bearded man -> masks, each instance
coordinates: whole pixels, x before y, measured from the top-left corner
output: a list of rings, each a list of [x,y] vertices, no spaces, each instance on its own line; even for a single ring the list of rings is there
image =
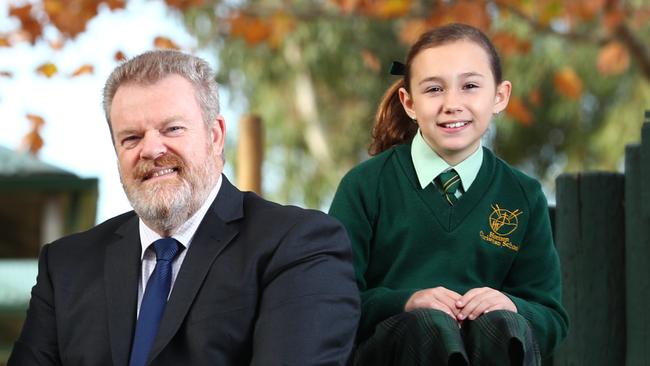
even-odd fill
[[[350,355],[359,315],[359,298],[352,267],[350,245],[341,225],[320,212],[275,204],[234,187],[222,173],[226,121],[219,113],[218,93],[213,71],[203,59],[175,51],[152,51],[136,57],[115,68],[104,88],[104,108],[117,158],[121,182],[134,211],[117,216],[85,232],[62,238],[43,247],[39,260],[39,272],[23,328],[10,357],[10,365],[344,365]]]

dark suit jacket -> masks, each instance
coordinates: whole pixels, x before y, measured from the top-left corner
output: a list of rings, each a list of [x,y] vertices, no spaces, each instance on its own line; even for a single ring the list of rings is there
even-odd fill
[[[350,245],[344,230],[337,221],[320,212],[269,203],[252,193],[241,193],[224,176],[220,192],[200,224],[177,277],[149,358],[152,365],[343,365],[350,355],[359,315],[359,298],[352,266]],[[14,346],[8,365],[127,365],[135,326],[141,248],[137,216],[130,212],[109,220],[88,231],[60,239],[44,247],[39,258],[39,272],[21,335]]]

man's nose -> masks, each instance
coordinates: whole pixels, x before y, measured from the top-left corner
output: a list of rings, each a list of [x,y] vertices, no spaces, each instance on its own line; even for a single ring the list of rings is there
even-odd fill
[[[164,142],[163,138],[158,131],[149,131],[143,136],[142,141],[142,148],[140,152],[140,157],[144,159],[149,159],[154,160],[167,152],[167,148]]]

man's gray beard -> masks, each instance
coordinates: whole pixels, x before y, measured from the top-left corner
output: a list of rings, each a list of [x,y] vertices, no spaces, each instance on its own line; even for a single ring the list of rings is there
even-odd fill
[[[134,210],[142,220],[158,232],[170,235],[176,230],[196,212],[203,203],[216,182],[215,167],[206,162],[198,165],[195,171],[186,172],[186,176],[180,177],[178,184],[172,184],[165,182],[149,186],[137,186],[133,183],[125,184],[124,179],[120,173],[120,176],[125,193]]]

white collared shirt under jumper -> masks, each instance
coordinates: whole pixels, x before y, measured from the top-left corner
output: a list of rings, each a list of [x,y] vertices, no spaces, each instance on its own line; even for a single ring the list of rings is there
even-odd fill
[[[423,138],[419,129],[418,130],[411,145],[411,154],[413,163],[421,189],[425,189],[429,184],[433,184],[434,179],[438,177],[438,175],[451,169],[455,169],[461,180],[461,189],[457,190],[456,197],[459,199],[463,192],[466,192],[474,181],[481,167],[483,160],[483,150],[480,143],[477,150],[464,160],[455,166],[451,166],[434,151]]]
[[[172,274],[170,296],[178,273],[194,236],[203,218],[215,199],[220,189],[222,181],[222,177],[220,176],[217,183],[210,193],[205,201],[196,213],[180,227],[172,237],[178,241],[184,248],[176,257],[172,263]],[[140,279],[138,287],[138,294],[137,313],[139,314],[142,299],[146,285],[156,265],[156,254],[151,244],[162,237],[157,233],[151,229],[139,218],[139,227],[140,239],[142,248],[141,253],[141,270]]]

